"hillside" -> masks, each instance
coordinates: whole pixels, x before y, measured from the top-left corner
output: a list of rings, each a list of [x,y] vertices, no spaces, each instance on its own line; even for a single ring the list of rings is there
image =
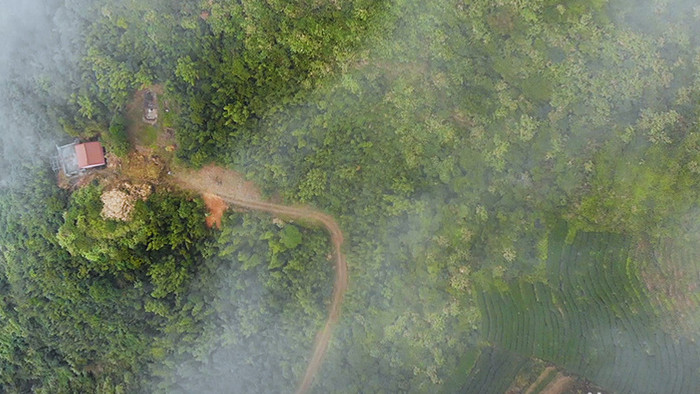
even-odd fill
[[[45,23],[31,26],[19,15],[6,60],[2,111],[4,154],[0,161],[0,392],[300,392],[693,393],[700,387],[700,125],[700,8],[691,1],[571,0],[462,0],[238,1],[34,1],[38,11],[25,15]],[[74,138],[102,141],[108,152],[108,166],[59,185],[48,164],[54,145]]]

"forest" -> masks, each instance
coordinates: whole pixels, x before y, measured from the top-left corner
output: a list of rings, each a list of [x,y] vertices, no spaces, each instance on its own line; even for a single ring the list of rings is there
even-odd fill
[[[202,196],[168,181],[168,175],[133,169],[134,155],[168,141],[162,156],[176,171],[214,165],[237,171],[260,188],[263,198],[281,204],[310,207],[334,217],[343,232],[349,280],[338,323],[310,391],[316,393],[591,393],[695,393],[700,385],[700,8],[693,0],[343,0],[186,0],[175,2],[163,0],[1,0],[0,31],[6,39],[0,55],[0,393],[104,393],[273,393],[294,392],[304,376],[316,335],[326,323],[334,281],[331,237],[320,225],[253,210],[227,209],[219,226],[208,226],[209,209]],[[61,186],[49,163],[57,145],[76,139],[101,141],[117,162],[149,186],[149,193],[134,203],[128,220],[105,219],[103,196],[112,186],[98,175],[74,187]],[[159,126],[133,126],[134,98],[145,89],[158,90]]]

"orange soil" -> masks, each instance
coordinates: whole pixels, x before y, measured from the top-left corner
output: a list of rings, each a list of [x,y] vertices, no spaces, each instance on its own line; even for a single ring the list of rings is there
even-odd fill
[[[222,217],[228,206],[221,197],[214,194],[207,193],[203,193],[202,197],[209,212],[209,214],[206,218],[206,223],[209,228],[212,228],[215,224],[218,230],[220,229],[222,224]]]
[[[264,201],[254,184],[245,180],[241,175],[233,171],[214,166],[208,166],[198,171],[178,169],[172,174],[175,182],[184,188],[198,191],[204,195],[213,193],[217,195],[226,203],[244,208],[262,211],[283,216],[310,221],[323,225],[330,234],[334,251],[336,274],[329,314],[326,322],[321,331],[317,334],[311,358],[302,381],[297,389],[297,393],[305,393],[310,389],[313,379],[320,367],[328,347],[333,329],[339,318],[341,305],[348,285],[348,271],[346,259],[342,252],[342,247],[344,240],[342,231],[333,217],[309,207],[280,205]]]

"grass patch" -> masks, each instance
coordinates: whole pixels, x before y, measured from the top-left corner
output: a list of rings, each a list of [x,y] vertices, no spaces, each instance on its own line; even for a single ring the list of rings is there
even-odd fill
[[[137,145],[149,147],[154,148],[156,147],[156,143],[158,139],[159,128],[155,126],[151,125],[145,124],[141,129],[139,133],[135,137],[135,141]]]

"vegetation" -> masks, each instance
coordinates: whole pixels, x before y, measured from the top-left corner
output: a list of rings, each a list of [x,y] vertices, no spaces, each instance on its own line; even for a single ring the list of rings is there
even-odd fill
[[[638,271],[639,263],[626,253],[632,249],[627,239],[610,233],[577,233],[570,244],[565,244],[566,228],[561,226],[552,233],[549,242],[549,254],[547,264],[548,282],[517,281],[505,289],[486,289],[480,291],[480,305],[483,316],[483,329],[489,341],[513,352],[551,361],[617,392],[657,392],[667,390],[674,392],[691,392],[700,385],[700,376],[683,368],[694,365],[699,356],[697,347],[686,338],[677,339],[663,332],[664,311],[656,309],[647,296]],[[656,372],[664,368],[675,359],[678,366],[659,376]]]
[[[524,368],[528,360],[524,357],[493,348],[485,348],[482,352],[477,363],[472,370],[469,376],[468,383],[462,387],[459,391],[469,393],[478,393],[486,387],[495,392],[506,392],[520,370]]]
[[[119,114],[115,114],[110,122],[108,131],[102,136],[107,150],[121,157],[126,156],[130,148],[126,126],[126,120]]]
[[[172,110],[163,116],[175,133],[181,162],[195,167],[212,162],[239,169],[263,188],[264,194],[291,204],[310,204],[334,216],[343,229],[351,283],[328,354],[312,389],[316,392],[501,392],[534,381],[545,362],[612,392],[691,393],[698,386],[700,299],[698,281],[700,182],[700,66],[698,8],[688,1],[572,0],[313,1],[89,1],[77,0],[56,7],[76,21],[80,60],[69,84],[44,105],[52,121],[71,135],[100,136],[117,155],[129,151],[124,115],[136,90],[163,85]],[[333,278],[328,237],[320,230],[251,213],[229,212],[220,231],[205,228],[206,209],[198,198],[162,184],[144,201],[138,201],[129,222],[101,217],[103,184],[96,182],[70,193],[57,188],[41,167],[13,171],[14,182],[0,183],[0,392],[193,392],[238,387],[241,392],[291,392],[304,372],[314,337],[324,318]],[[48,78],[43,70],[29,85]],[[149,145],[159,137],[153,127]]]
[[[63,215],[64,221],[56,235],[60,246],[74,256],[82,257],[73,268],[80,277],[93,277],[112,276],[116,281],[131,283],[148,278],[147,287],[154,298],[162,298],[172,294],[177,295],[190,276],[197,259],[201,257],[206,231],[203,202],[189,202],[169,194],[155,193],[144,203],[138,199],[129,221],[105,219],[102,214],[101,189],[89,185],[73,194],[69,208]]]
[[[297,378],[303,371],[303,356],[324,316],[324,303],[330,293],[330,266],[326,263],[327,237],[319,230],[300,229],[291,223],[279,228],[267,216],[230,213],[225,222],[225,229],[215,234],[204,226],[203,202],[179,195],[155,193],[147,201],[138,203],[130,222],[100,219],[99,187],[87,186],[70,196],[56,187],[45,172],[37,171],[39,177],[26,188],[3,193],[0,223],[9,230],[2,233],[2,335],[3,372],[0,383],[7,392],[128,392],[154,384],[171,393],[174,387],[223,387],[230,382],[269,391],[285,390],[288,379]],[[266,367],[251,363],[254,352],[287,354]],[[5,207],[26,207],[41,202],[47,205],[46,210],[9,209]],[[216,369],[209,365],[214,359],[222,363]],[[174,365],[183,375],[171,374]],[[270,330],[257,330],[263,322]]]

